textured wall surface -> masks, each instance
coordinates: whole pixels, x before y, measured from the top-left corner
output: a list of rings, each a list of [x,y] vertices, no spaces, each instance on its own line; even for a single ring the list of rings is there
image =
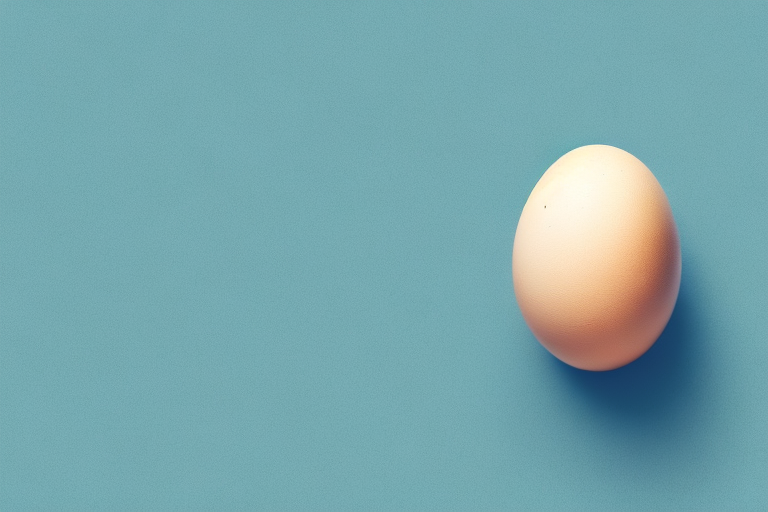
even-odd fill
[[[65,511],[324,510],[764,510],[768,507],[768,225],[768,3],[695,2],[612,4],[604,3],[296,3],[68,2],[60,4],[1,2],[0,7],[0,509]],[[515,225],[534,183],[557,158],[574,147],[595,143],[615,145],[637,156],[654,172],[668,196],[679,228],[684,262],[680,300],[660,341],[638,361],[615,372],[592,375],[559,363],[536,342],[521,317],[512,292],[510,260]]]

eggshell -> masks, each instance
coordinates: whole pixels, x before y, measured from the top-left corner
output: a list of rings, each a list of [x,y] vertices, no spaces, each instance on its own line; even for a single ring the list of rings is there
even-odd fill
[[[545,172],[532,191],[523,209],[515,235],[512,264],[514,291],[524,319],[539,342],[563,362],[581,369],[599,371],[615,369],[634,361],[650,348],[666,326],[677,300],[681,275],[681,253],[677,229],[667,197],[654,175],[642,162],[628,152],[608,145],[591,145],[578,148],[562,156]]]

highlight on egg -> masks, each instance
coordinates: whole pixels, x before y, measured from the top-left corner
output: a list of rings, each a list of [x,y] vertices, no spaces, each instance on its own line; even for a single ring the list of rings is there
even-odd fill
[[[678,297],[681,275],[681,252],[678,232],[667,196],[652,172],[638,159],[626,151],[607,145],[589,145],[572,150],[552,164],[535,186],[522,211],[514,238],[512,264],[514,292],[524,319],[538,341],[557,358],[576,368],[595,371],[611,370],[626,365],[644,354],[656,341],[668,322]]]

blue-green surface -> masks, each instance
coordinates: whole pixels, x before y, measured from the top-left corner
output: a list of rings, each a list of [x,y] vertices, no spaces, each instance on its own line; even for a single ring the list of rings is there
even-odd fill
[[[768,3],[440,3],[2,2],[0,6],[0,510],[10,511],[465,510],[767,510],[768,498]],[[680,301],[666,332],[646,356],[622,370],[599,374],[579,372],[558,362],[536,343],[520,316],[511,287],[511,245],[519,214],[538,177],[564,152],[591,142],[626,148],[650,166],[669,196],[680,229],[684,268]]]

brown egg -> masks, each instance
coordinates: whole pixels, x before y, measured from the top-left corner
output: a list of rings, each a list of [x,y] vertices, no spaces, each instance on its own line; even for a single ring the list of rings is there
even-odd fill
[[[650,348],[666,326],[677,299],[681,275],[681,254],[677,229],[667,197],[651,171],[639,160],[628,152],[608,145],[589,145],[570,151],[555,162],[536,184],[525,205],[516,230],[512,259],[514,291],[524,319],[539,342],[561,361],[581,369],[599,371],[615,369],[634,361]]]

